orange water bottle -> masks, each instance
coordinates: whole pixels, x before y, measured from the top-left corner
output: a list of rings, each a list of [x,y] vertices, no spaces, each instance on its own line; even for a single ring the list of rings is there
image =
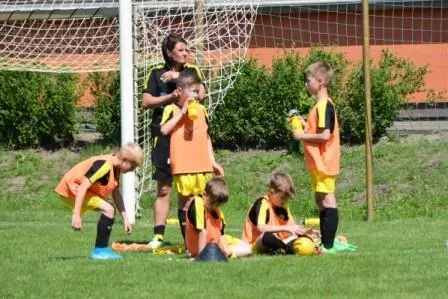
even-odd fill
[[[299,114],[299,112],[295,109],[291,109],[288,114],[288,121],[293,131],[303,131],[303,128]]]

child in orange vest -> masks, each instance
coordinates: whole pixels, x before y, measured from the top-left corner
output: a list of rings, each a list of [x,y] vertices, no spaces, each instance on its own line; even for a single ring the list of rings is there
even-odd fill
[[[108,245],[115,214],[115,208],[106,201],[111,194],[123,219],[125,231],[130,234],[132,229],[127,216],[119,189],[119,177],[120,173],[126,173],[132,171],[143,163],[143,153],[141,148],[136,144],[130,143],[123,146],[114,154],[94,156],[77,164],[65,174],[55,190],[60,195],[62,200],[73,210],[72,221],[72,227],[76,232],[82,229],[82,221],[81,216],[86,212],[96,210],[101,213],[97,228],[97,233],[95,247],[90,256],[93,259],[119,259],[121,256],[111,251]]]
[[[204,248],[207,244],[212,243],[217,244],[226,257],[232,258],[250,255],[252,251],[250,245],[236,238],[224,234],[225,223],[224,216],[220,208],[225,203],[228,201],[228,187],[223,177],[217,176],[209,180],[205,188],[205,192],[203,196],[195,196],[193,200],[188,203],[187,207],[186,230],[186,246],[192,258],[196,257]]]
[[[306,230],[301,226],[296,224],[287,204],[290,199],[295,193],[293,182],[290,176],[281,172],[276,172],[270,181],[268,194],[261,198],[257,199],[248,212],[246,219],[242,237],[243,241],[251,244],[255,252],[261,253],[282,254],[292,253],[292,243],[298,236],[311,234],[312,230]]]
[[[309,113],[307,123],[302,118],[302,124],[306,127],[304,131],[297,130],[293,132],[293,138],[303,141],[306,166],[310,176],[313,192],[315,192],[315,200],[320,212],[320,225],[322,240],[321,253],[335,253],[333,246],[338,224],[338,212],[335,194],[335,179],[340,170],[340,143],[339,130],[335,107],[328,93],[328,89],[333,73],[331,66],[324,62],[316,62],[308,67],[306,71],[306,84],[309,92],[316,97],[316,103]]]
[[[170,164],[175,187],[180,196],[178,203],[178,216],[182,234],[185,240],[186,203],[195,195],[203,195],[207,181],[211,178],[213,173],[220,175],[224,175],[224,171],[220,165],[216,163],[214,158],[211,140],[208,134],[208,117],[205,107],[198,103],[194,103],[195,113],[195,118],[191,113],[187,116],[189,102],[197,98],[201,87],[201,80],[195,71],[188,69],[184,69],[179,75],[177,82],[178,101],[164,108],[161,125],[161,133],[164,135],[170,135]]]

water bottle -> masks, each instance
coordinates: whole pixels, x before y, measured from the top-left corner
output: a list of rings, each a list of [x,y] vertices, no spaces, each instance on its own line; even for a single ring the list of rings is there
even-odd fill
[[[311,228],[318,227],[320,224],[320,219],[318,218],[305,218],[301,220],[300,219],[299,224],[305,227],[309,227]]]
[[[288,121],[293,131],[303,131],[303,129],[299,113],[296,109],[291,109],[288,114]]]
[[[193,98],[188,100],[188,113],[187,113],[190,120],[196,120],[198,117],[198,101],[195,99]]]

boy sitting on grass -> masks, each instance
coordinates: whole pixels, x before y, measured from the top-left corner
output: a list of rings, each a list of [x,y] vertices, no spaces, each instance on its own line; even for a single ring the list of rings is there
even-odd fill
[[[250,209],[247,215],[243,232],[242,240],[252,245],[253,251],[259,253],[282,254],[293,254],[292,246],[294,241],[298,236],[307,235],[314,238],[314,232],[311,230],[306,230],[301,226],[296,224],[287,203],[295,193],[293,182],[290,176],[281,172],[276,172],[270,181],[268,194],[265,196],[256,200]]]
[[[111,194],[119,211],[123,219],[125,231],[130,234],[132,229],[127,216],[119,189],[119,179],[120,173],[126,173],[134,170],[143,163],[143,151],[137,144],[129,143],[121,147],[115,154],[94,156],[77,164],[65,174],[55,190],[60,195],[62,200],[73,210],[72,221],[72,227],[76,232],[82,229],[82,221],[81,217],[84,213],[95,210],[101,213],[97,228],[97,234],[94,248],[90,255],[91,258],[96,260],[111,259],[120,259],[121,256],[113,252],[108,246],[115,215],[115,209],[111,204],[106,201]]]
[[[250,245],[236,238],[224,234],[225,223],[224,216],[220,208],[225,203],[228,201],[228,187],[223,177],[213,177],[207,184],[205,188],[205,192],[203,196],[195,196],[193,200],[188,204],[187,209],[186,234],[186,246],[192,258],[196,257],[205,247],[209,243],[216,243],[227,258],[234,258],[250,255],[252,251]]]

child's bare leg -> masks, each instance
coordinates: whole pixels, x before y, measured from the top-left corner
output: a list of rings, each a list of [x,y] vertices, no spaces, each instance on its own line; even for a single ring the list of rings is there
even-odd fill
[[[338,225],[338,211],[336,202],[336,198],[334,193],[322,193],[316,192],[316,202],[319,208],[320,212],[320,224],[322,244],[323,244],[325,248],[332,248],[334,243],[334,238],[335,238]]]
[[[319,211],[325,210],[323,209],[325,208],[323,204],[323,203],[325,195],[325,193],[315,192],[315,200],[317,207],[318,205]]]
[[[95,243],[95,247],[99,248],[103,248],[108,247],[110,235],[111,234],[112,226],[114,222],[115,210],[113,206],[106,201],[102,201],[99,209],[101,214],[97,227],[97,234]]]
[[[229,247],[231,248],[232,254],[236,257],[243,257],[248,256],[252,254],[252,249],[251,245],[246,242],[242,241],[241,241],[236,244]]]
[[[158,180],[157,183],[157,197],[154,204],[154,237],[158,238],[161,241],[163,241],[166,220],[168,216],[170,203],[169,199],[171,189],[171,185],[169,181],[165,180]]]
[[[188,204],[192,199],[192,197],[188,196],[183,196],[179,194],[178,205],[178,215],[179,223],[184,242],[185,244],[185,235],[186,219],[187,215],[185,214],[187,213],[186,208]]]

